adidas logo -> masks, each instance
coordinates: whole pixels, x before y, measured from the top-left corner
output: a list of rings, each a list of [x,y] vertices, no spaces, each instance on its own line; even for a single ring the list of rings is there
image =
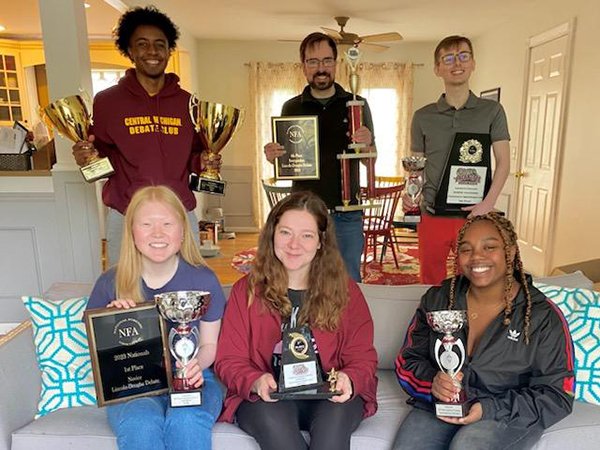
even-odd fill
[[[509,329],[508,332],[507,339],[511,340],[512,341],[517,342],[519,341],[519,337],[521,333],[516,330]]]

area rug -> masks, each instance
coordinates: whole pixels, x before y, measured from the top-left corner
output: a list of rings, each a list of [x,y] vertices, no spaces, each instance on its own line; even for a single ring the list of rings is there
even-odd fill
[[[386,285],[402,285],[419,284],[418,244],[409,244],[396,247],[398,262],[398,268],[396,268],[391,251],[387,251],[382,263],[378,261],[372,261],[367,263],[363,273],[363,283],[369,284]],[[251,248],[235,254],[230,265],[241,273],[248,273],[253,263],[256,253],[256,248]],[[452,263],[450,259],[448,261],[448,268],[451,269]]]

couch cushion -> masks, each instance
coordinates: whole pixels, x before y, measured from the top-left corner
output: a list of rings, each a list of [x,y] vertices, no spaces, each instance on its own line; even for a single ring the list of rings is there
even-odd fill
[[[566,274],[544,277],[534,278],[534,282],[563,287],[568,288],[576,288],[593,289],[594,282],[578,269],[576,272]]]
[[[598,436],[600,436],[600,407],[579,401],[575,401],[572,414],[546,430],[537,445],[533,447],[533,450],[562,450],[566,449],[581,450],[594,450],[598,449]]]
[[[93,287],[93,283],[75,282],[55,282],[50,287],[43,295],[44,299],[56,301],[68,298],[88,296],[91,292]]]
[[[424,285],[390,286],[359,284],[368,304],[375,326],[374,344],[378,355],[378,369],[394,369],[394,362],[398,352],[404,341],[407,327],[415,312],[422,296],[430,286]]]
[[[13,433],[11,450],[29,450],[33,449],[56,450],[63,450],[67,448],[82,450],[89,450],[104,449],[117,450],[116,440],[109,426],[105,409],[92,406],[57,410],[32,422]]]
[[[116,439],[111,431],[106,415],[106,409],[91,406],[58,410],[28,424],[12,434],[12,450],[27,450],[41,448],[45,450],[61,450],[68,448],[87,450],[117,450]],[[389,449],[399,425],[411,408],[405,403],[407,397],[399,387],[394,372],[390,370],[378,371],[379,382],[377,395],[379,406],[377,413],[373,416],[364,420],[353,434],[351,444],[351,449],[366,449],[370,450]],[[259,450],[259,446],[253,438],[234,425],[226,423],[217,423],[213,430],[213,449]]]
[[[37,361],[42,375],[42,385],[37,417],[45,415],[57,409],[78,406],[95,404],[95,390],[85,327],[82,319],[89,297],[79,297],[53,301],[42,298],[25,296],[22,300],[31,317]]]
[[[12,434],[12,450],[28,450],[42,448],[46,450],[61,450],[68,448],[87,450],[117,450],[116,440],[107,421],[105,408],[87,406],[78,408],[58,410],[30,423]],[[364,420],[352,436],[351,450],[366,450],[389,449],[401,422],[411,409],[405,402],[408,396],[400,389],[393,370],[378,370],[379,384],[377,394],[379,406],[377,413],[373,416]],[[597,437],[600,433],[600,407],[582,402],[575,402],[573,413],[547,430],[533,450],[562,450],[566,448],[581,450],[597,449]],[[224,423],[217,423],[213,430],[213,449],[218,450],[259,450],[256,441],[235,425]]]

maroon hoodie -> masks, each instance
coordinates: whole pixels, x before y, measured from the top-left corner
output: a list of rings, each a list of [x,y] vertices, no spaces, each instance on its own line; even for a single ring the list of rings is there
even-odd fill
[[[199,162],[200,158],[192,158],[192,153],[199,154],[203,149],[200,138],[195,131],[188,113],[188,105],[190,94],[179,87],[179,78],[173,73],[166,74],[164,86],[157,95],[150,97],[137,79],[134,69],[128,69],[125,75],[118,84],[97,94],[94,101],[93,119],[94,123],[90,131],[95,137],[94,144],[101,156],[108,156],[116,172],[108,180],[103,189],[103,202],[108,206],[124,214],[131,198],[137,189],[151,185],[167,185],[176,192],[188,210],[193,210],[196,205],[195,197],[188,187],[188,179],[191,169],[198,171],[200,167],[191,167],[192,159]]]

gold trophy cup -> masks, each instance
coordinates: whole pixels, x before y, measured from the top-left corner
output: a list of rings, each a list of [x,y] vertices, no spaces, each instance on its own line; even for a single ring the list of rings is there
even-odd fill
[[[215,157],[229,142],[242,121],[242,110],[235,107],[222,104],[199,100],[195,95],[191,95],[189,102],[189,114],[196,131],[201,135],[208,148],[209,161],[213,161]],[[198,174],[192,173],[190,177],[190,189],[199,192],[220,195],[224,195],[226,182],[222,180],[218,168],[207,167]]]
[[[57,129],[62,136],[75,142],[87,140],[89,127],[92,123],[92,118],[88,108],[82,96],[78,95],[73,95],[62,98],[53,102],[42,110],[44,116],[49,124]],[[111,164],[108,158],[94,155],[89,158],[86,165],[80,168],[82,174],[85,180],[90,183],[102,178],[106,178],[114,173],[114,169]]]

